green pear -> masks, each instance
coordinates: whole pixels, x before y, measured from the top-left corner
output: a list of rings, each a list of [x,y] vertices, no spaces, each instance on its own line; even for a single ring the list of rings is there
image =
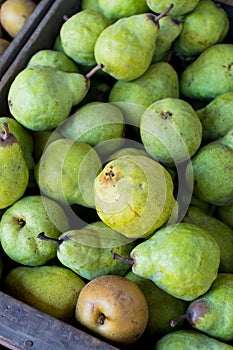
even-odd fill
[[[216,206],[210,203],[206,202],[203,201],[198,198],[194,195],[192,194],[190,202],[190,205],[197,207],[203,211],[207,214],[211,216],[213,216],[213,215],[215,211]]]
[[[34,165],[33,153],[34,151],[34,142],[32,134],[18,122],[13,118],[11,117],[0,117],[0,125],[4,124],[2,123],[7,123],[8,125],[9,132],[15,136],[23,152],[29,171],[29,173],[33,171]]]
[[[230,25],[230,21],[227,13],[223,7],[221,7],[212,0],[200,0],[195,8],[190,12],[186,14],[183,18],[183,25],[182,30],[179,36],[175,41],[173,47],[175,53],[185,57],[190,57],[198,55],[206,49],[210,47],[215,44],[222,42],[228,32]]]
[[[62,207],[56,202],[48,198],[37,195],[30,195],[23,197],[6,209],[2,216],[0,223],[0,238],[2,247],[5,252],[12,260],[24,265],[31,266],[38,266],[42,265],[56,257],[56,247],[50,242],[43,242],[37,239],[37,235],[43,230],[48,236],[56,238],[65,230],[69,229],[69,221]]]
[[[52,49],[56,51],[61,52],[65,54],[64,50],[62,46],[60,34],[60,32],[56,37],[53,44]]]
[[[160,28],[156,41],[156,46],[154,54],[152,59],[152,63],[169,60],[171,52],[173,49],[173,43],[177,37],[179,37],[182,30],[183,24],[183,20],[177,17],[170,15],[161,18],[159,22]]]
[[[233,231],[226,224],[210,215],[209,215],[199,208],[192,205],[190,205],[183,219],[183,222],[195,224],[205,229],[214,237],[217,242],[219,246],[221,251],[220,264],[219,271],[226,273],[233,273]]]
[[[95,177],[102,166],[100,158],[94,148],[85,142],[74,141],[70,139],[62,139],[56,139],[50,143],[49,143],[35,167],[35,179],[42,193],[47,196],[64,204],[68,203],[69,205],[76,204],[80,204],[89,207],[94,207],[94,194],[93,185]]]
[[[199,0],[188,0],[190,1],[184,0],[175,0],[171,2],[174,4],[172,5],[174,5],[169,14],[172,15],[176,16],[180,16],[193,10],[197,4],[198,4]],[[164,11],[171,3],[170,0],[147,0],[147,3],[150,9],[151,10],[156,13],[160,13]]]
[[[148,107],[154,102],[167,97],[175,98],[179,98],[179,80],[178,75],[174,68],[167,62],[156,62],[158,63],[151,64],[144,74],[138,78],[132,81],[124,81],[120,80],[116,81],[109,93],[109,102],[116,103],[121,102],[120,107],[125,105],[121,103],[125,101],[126,107],[128,103],[132,104]]]
[[[133,15],[140,14],[147,12],[149,12],[149,9],[147,5],[146,0],[126,0],[123,2],[118,1],[120,0],[114,0],[110,1],[106,0],[99,0],[98,2],[100,10],[102,11],[104,15],[112,21],[115,21],[123,17],[128,17]]]
[[[68,322],[72,321],[74,318],[74,314],[78,296],[85,283],[79,276],[65,267],[53,265],[45,265],[43,266],[35,267],[21,266],[11,269],[6,276],[4,280],[4,290],[8,294],[45,313],[60,320]]]
[[[170,219],[175,221],[177,205],[173,195],[173,182],[171,177],[167,170],[161,165],[149,157],[129,154],[109,161],[95,179],[94,184],[95,207],[100,218],[104,223],[129,238],[138,238],[150,236],[157,228],[161,226]]]
[[[217,276],[220,263],[220,248],[216,241],[207,231],[196,225],[186,223],[170,224],[158,229],[151,237],[140,243],[132,250],[130,255],[131,259],[124,260],[132,265],[132,270],[136,275],[151,280],[160,288],[174,297],[186,301],[191,301],[206,293]]]
[[[91,280],[99,276],[112,274],[123,276],[129,269],[128,265],[118,260],[112,258],[112,254],[115,253],[129,257],[130,252],[136,244],[134,240],[128,239],[119,233],[115,231],[100,221],[98,221],[87,225],[79,230],[78,229],[67,231],[60,235],[58,239],[52,239],[41,233],[38,237],[43,240],[51,240],[58,246],[57,253],[57,257],[62,264],[73,271],[80,276],[88,280]]]
[[[91,9],[87,9],[76,13],[65,21],[60,30],[61,44],[66,55],[74,60],[78,64],[91,66],[97,64],[94,56],[94,47],[97,39],[103,30],[110,25],[111,21],[110,21],[99,11]]]
[[[27,157],[27,153],[28,153],[32,154],[34,149],[34,142],[33,137],[30,131],[25,128],[18,122],[13,118],[8,116],[4,117],[0,117],[0,123],[2,126],[4,122],[8,124],[9,132],[13,134],[16,138],[20,146],[24,153],[25,157],[26,159]]]
[[[90,82],[86,77],[78,73],[70,73],[59,71],[51,67],[25,67],[15,78],[11,84],[8,95],[8,100],[10,112],[16,120],[26,128],[34,131],[43,130],[51,130],[55,128],[69,116],[72,107],[80,102],[85,96],[88,90]]]
[[[82,0],[81,5],[81,10],[91,9],[95,10],[99,10],[100,12],[100,8],[99,5],[98,0]]]
[[[216,218],[220,220],[230,227],[232,230],[233,228],[233,204],[229,204],[231,205],[221,206],[217,206],[215,207],[214,216],[216,216]]]
[[[190,330],[177,330],[179,331],[172,332],[164,336],[156,342],[155,346],[154,346],[153,350],[186,350],[188,349],[193,350],[199,349],[206,350],[232,350],[232,346],[222,342],[216,339],[199,332]]]
[[[174,166],[183,162],[193,156],[200,147],[202,139],[202,125],[197,114],[191,105],[184,100],[177,98],[165,98],[151,104],[142,115],[140,125],[141,140],[147,152],[158,161],[168,166]]]
[[[115,159],[119,157],[130,155],[137,155],[142,156],[149,157],[149,156],[145,150],[143,149],[138,148],[134,147],[126,147],[122,148],[113,153],[109,156],[108,161]]]
[[[228,130],[233,128],[233,111],[232,113],[233,107],[233,91],[228,92],[224,93],[217,96],[203,107],[197,110],[196,111],[201,121],[203,128],[203,140],[208,141],[212,141],[224,136],[228,131]]]
[[[30,59],[27,65],[27,67],[43,66],[47,66],[52,67],[60,71],[71,73],[78,73],[79,71],[78,65],[65,54],[65,53],[51,49],[44,49],[36,52]]]
[[[145,112],[146,108],[154,102],[163,98],[168,97],[179,98],[179,79],[176,70],[167,62],[157,62],[150,65],[144,74],[138,78],[132,81],[126,81],[120,80],[116,81],[109,92],[108,101],[115,104],[119,108],[121,109],[124,115],[127,130],[136,138],[140,140],[140,123],[142,115]]]
[[[188,307],[185,314],[181,315],[176,319],[171,321],[172,325],[176,325],[180,320],[187,319],[191,326],[198,330],[203,332],[208,335],[223,341],[233,341],[233,319],[232,315],[233,311],[233,273],[219,273],[209,290],[202,296],[191,302]]]
[[[206,49],[189,65],[185,68],[180,77],[180,94],[187,98],[196,99],[207,101],[210,101],[219,95],[230,91],[233,89],[232,74],[233,67],[232,66],[233,44],[223,43],[213,45]]]
[[[201,200],[219,206],[233,204],[233,174],[232,170],[233,164],[233,130],[230,130],[225,136],[217,140],[208,143],[199,148],[197,152],[191,160],[194,180],[193,194]]]
[[[174,318],[178,314],[184,313],[187,307],[187,302],[180,299],[175,298],[162,290],[162,289],[156,286],[151,280],[136,275],[132,270],[125,275],[125,277],[131,280],[139,286],[145,295],[147,302],[149,310],[149,318],[145,332],[146,337],[156,338],[154,336],[163,335],[169,333],[173,330],[170,324],[170,320]],[[178,323],[177,327],[173,329],[176,330],[182,326],[182,323]]]
[[[170,6],[163,14],[156,16],[151,13],[146,13],[134,15],[127,17],[118,19],[117,21],[110,25],[101,32],[96,42],[94,50],[95,58],[97,63],[102,65],[104,71],[117,80],[123,80],[130,81],[136,79],[140,76],[145,73],[151,63],[159,28],[159,22],[160,18],[167,14],[172,6]]]
[[[6,208],[10,206],[23,196],[25,192],[29,182],[29,171],[27,163],[25,157],[24,153],[19,143],[14,135],[9,132],[8,123],[4,122],[2,125],[3,130],[0,130],[0,160],[1,164],[0,181],[0,190],[1,194],[0,201],[0,209]]]
[[[77,111],[63,123],[59,129],[61,134],[65,137],[77,141],[87,143],[93,147],[95,147],[99,155],[108,154],[119,148],[123,142],[125,134],[125,125],[123,113],[119,108],[110,103],[96,101],[88,103],[76,110]]]

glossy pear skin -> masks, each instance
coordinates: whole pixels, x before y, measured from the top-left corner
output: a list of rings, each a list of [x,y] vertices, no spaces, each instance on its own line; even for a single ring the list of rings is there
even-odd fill
[[[137,245],[131,252],[131,257],[134,262],[132,269],[134,273],[142,277],[150,279],[159,287],[169,294],[177,298],[187,301],[193,300],[207,291],[217,276],[220,262],[220,249],[215,239],[206,231],[196,225],[184,223],[169,225],[158,230],[147,240]]]
[[[155,16],[151,14],[140,14],[120,19],[103,30],[97,39],[94,50],[96,62],[103,65],[103,70],[118,80],[124,80],[128,81],[136,79],[144,73],[148,68],[151,62],[153,53],[155,48],[155,40],[159,29],[157,23],[154,23]]]
[[[80,290],[84,287],[85,283],[79,276],[64,267],[53,265],[45,265],[38,267],[28,267],[22,266],[12,269],[6,276],[4,280],[4,290],[6,290],[8,294],[49,315],[64,321],[71,321],[74,317],[74,313],[77,300]]]

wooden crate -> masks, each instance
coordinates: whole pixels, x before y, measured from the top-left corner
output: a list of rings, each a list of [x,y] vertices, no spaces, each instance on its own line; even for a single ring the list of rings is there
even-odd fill
[[[27,41],[49,9],[54,1],[52,0],[41,0],[32,14],[26,22],[22,29],[17,36],[13,39],[8,47],[0,59],[0,79],[4,74],[12,63],[19,52]]]
[[[116,350],[118,349],[105,342],[74,327],[38,311],[31,307],[1,292],[0,293],[0,344],[7,349],[18,350],[27,350],[31,349],[36,350],[102,350]]]
[[[25,350],[86,350],[119,350],[119,348],[112,345],[96,336],[67,323],[61,321],[39,311],[12,297],[0,291],[0,349]],[[48,6],[51,1],[42,0],[41,3],[46,3],[46,11],[43,7],[44,15],[38,26],[35,22],[35,29],[31,36],[25,40],[25,44],[11,63],[9,67],[2,76],[0,83],[0,115],[4,116],[11,115],[8,108],[7,97],[10,85],[18,73],[25,68],[31,56],[39,50],[51,48],[60,29],[65,17],[69,17],[80,10],[81,1],[77,0],[54,0],[52,5]],[[233,24],[233,0],[218,0],[226,9]],[[151,348],[146,344],[141,344],[126,348],[131,349]],[[233,28],[231,28],[229,35],[230,41],[233,37]]]

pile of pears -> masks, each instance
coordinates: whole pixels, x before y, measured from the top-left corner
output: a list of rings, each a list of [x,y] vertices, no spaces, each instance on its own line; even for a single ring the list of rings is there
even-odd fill
[[[130,344],[139,349],[146,344],[153,350],[214,349],[233,349],[233,105],[233,45],[229,38],[231,25],[227,7],[212,0],[168,1],[149,0],[133,1],[82,0],[80,11],[65,20],[55,38],[53,47],[39,50],[29,58],[26,66],[14,77],[8,92],[9,115],[0,115],[0,249],[0,268],[1,290],[47,314],[77,327],[83,327],[120,348]],[[123,310],[118,307],[120,298],[124,299]],[[129,326],[133,319],[136,327]]]

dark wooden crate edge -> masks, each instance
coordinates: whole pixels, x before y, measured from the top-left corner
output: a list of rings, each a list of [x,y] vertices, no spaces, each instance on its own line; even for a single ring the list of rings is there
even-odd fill
[[[228,6],[232,6],[233,8],[233,0],[215,0],[216,2],[221,3]]]
[[[26,22],[24,26],[17,36],[13,39],[11,43],[4,53],[0,59],[0,78],[4,74],[17,55],[18,53],[27,41],[38,25],[39,23],[45,15],[54,1],[55,0],[41,0],[32,14]]]
[[[15,350],[29,349],[38,350],[46,349],[47,350],[85,350],[90,349],[113,350],[117,350],[117,348],[93,336],[88,334],[81,330],[64,322],[59,320],[39,311],[32,307],[2,292],[0,292],[0,344],[10,349]]]

